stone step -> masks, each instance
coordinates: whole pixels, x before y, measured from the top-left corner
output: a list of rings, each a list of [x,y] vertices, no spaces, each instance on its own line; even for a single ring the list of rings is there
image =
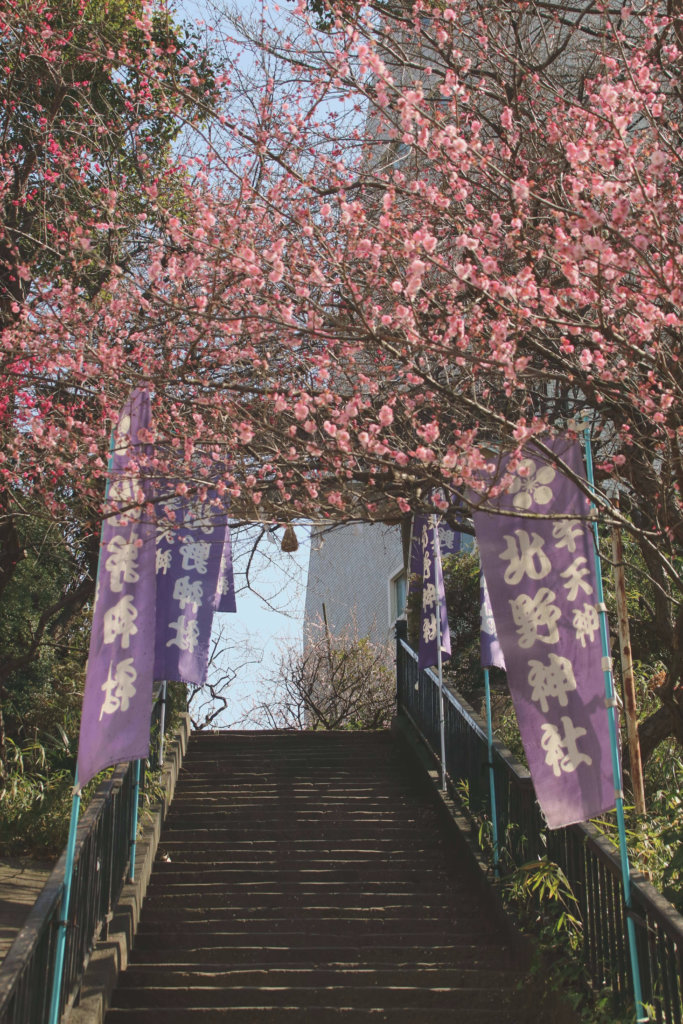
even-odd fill
[[[316,1008],[322,1005],[343,1006],[365,1009],[380,1009],[417,1007],[427,1009],[467,1006],[468,1010],[486,1008],[500,1010],[510,1004],[515,995],[508,992],[478,987],[459,987],[418,985],[376,986],[352,987],[346,984],[327,986],[279,986],[269,983],[263,987],[238,985],[222,988],[201,986],[195,983],[190,987],[160,987],[119,989],[115,994],[112,1006],[133,1009],[171,1007],[213,1008],[258,1007],[266,1004],[273,1007],[295,1006]]]
[[[280,906],[290,911],[299,908],[309,910],[315,907],[325,910],[336,907],[345,908],[363,906],[370,909],[396,908],[429,909],[437,908],[457,911],[458,901],[451,893],[444,894],[437,891],[430,894],[407,892],[389,892],[378,890],[374,892],[350,892],[343,888],[338,891],[327,892],[310,887],[305,891],[297,890],[284,894],[275,886],[269,891],[260,890],[256,892],[243,889],[227,892],[220,888],[216,891],[213,887],[201,892],[192,891],[191,907],[209,911],[214,908],[233,909],[254,907],[269,908]],[[173,908],[177,914],[188,904],[188,894],[181,890],[171,893],[162,888],[154,894],[154,906],[161,908]]]
[[[288,867],[295,863],[325,867],[341,862],[350,865],[387,865],[387,851],[358,848],[331,848],[327,846],[314,850],[301,846],[279,851],[274,843],[269,849],[237,848],[227,849],[217,842],[210,851],[204,846],[199,850],[190,846],[176,846],[166,842],[161,846],[155,870],[175,870],[199,873],[206,867],[216,868],[223,865],[239,867],[240,865],[253,866],[261,865],[266,868]],[[389,860],[393,868],[400,868],[405,865],[414,868],[416,853],[398,848],[390,851]],[[420,869],[425,870],[444,863],[444,852],[421,849],[416,852],[420,859]]]
[[[266,929],[263,922],[259,922],[260,927],[216,931],[189,929],[183,924],[176,929],[146,930],[136,936],[136,951],[160,952],[177,949],[179,942],[190,940],[206,949],[230,949],[248,946],[286,947],[290,949],[309,948],[314,937],[321,939],[322,943],[354,948],[360,953],[366,948],[377,948],[384,944],[401,945],[420,944],[424,946],[442,943],[488,941],[492,939],[492,931],[482,928],[467,928],[463,926],[442,929],[437,934],[433,927],[407,926],[400,929],[394,922],[379,930],[376,922],[364,929],[353,921],[350,928],[342,928],[338,925],[332,929],[300,925],[300,929],[293,929],[291,924],[279,927],[269,924]]]
[[[257,895],[261,893],[278,893],[282,895],[314,895],[323,893],[329,897],[336,895],[366,895],[370,897],[404,894],[414,897],[425,896],[436,898],[440,891],[438,884],[429,879],[417,881],[349,880],[287,880],[282,878],[270,880],[219,881],[198,882],[194,884],[188,882],[166,883],[156,880],[150,885],[148,892],[151,898],[161,895],[165,897],[177,894],[191,902],[194,896],[224,894],[229,883],[229,894],[242,891]]]
[[[485,964],[489,966],[505,962],[506,950],[493,942],[490,946],[479,943],[432,943],[422,946],[406,944],[361,947],[360,943],[339,938],[336,942],[312,944],[308,943],[295,947],[280,942],[274,937],[266,944],[252,944],[249,940],[231,947],[194,944],[190,938],[172,949],[140,949],[135,951],[135,962],[141,964],[194,964],[215,965],[249,964],[253,966],[343,964],[384,966],[401,962],[439,967],[450,967],[456,964],[468,966]]]
[[[515,952],[502,940],[497,926],[479,900],[477,888],[397,752],[389,733],[347,734],[234,733],[193,737],[164,829],[131,958],[105,1024],[312,1024],[457,1024],[527,1024],[519,993]]]
[[[337,907],[321,908],[316,906],[311,908],[298,908],[298,920],[308,929],[320,930],[355,927],[361,929],[385,925],[394,928],[413,923],[416,928],[453,928],[460,916],[452,911],[440,912],[436,910],[428,912],[418,908],[412,913],[404,908],[387,909],[380,906],[374,910],[363,907],[341,910]],[[220,909],[184,908],[183,930],[220,930],[220,926],[225,923],[247,930],[254,930],[266,926],[277,928],[292,923],[292,915],[281,907],[253,907],[231,908]],[[144,907],[139,927],[139,934],[178,926],[177,908],[160,909]],[[473,906],[468,915],[476,920],[480,911]]]
[[[209,1024],[458,1024],[459,1020],[468,1024],[525,1024],[526,1018],[521,1016],[518,1007],[502,1012],[495,1009],[468,1009],[455,1005],[447,1008],[419,1007],[404,1008],[400,1007],[362,1009],[357,1007],[320,1005],[314,1011],[296,1006],[271,1006],[265,1001],[261,1007],[238,1007],[217,1009],[188,1007],[164,1007],[158,1010],[113,1008],[107,1013],[106,1024]]]
[[[415,865],[401,869],[384,867],[380,864],[349,866],[342,864],[313,867],[304,863],[294,867],[283,867],[259,865],[249,868],[243,865],[229,866],[203,866],[200,872],[189,869],[182,871],[176,864],[161,862],[155,872],[154,885],[166,889],[172,886],[188,886],[193,889],[215,884],[227,885],[251,883],[261,886],[268,886],[277,879],[284,890],[294,885],[302,886],[308,884],[346,885],[350,883],[362,883],[368,887],[380,885],[391,888],[397,885],[409,885],[421,889],[438,890],[439,886],[430,881],[431,873],[418,870]]]
[[[284,843],[303,842],[309,834],[311,839],[328,843],[350,841],[367,842],[375,831],[381,833],[388,842],[401,845],[416,841],[417,823],[408,828],[405,824],[383,824],[375,821],[358,824],[326,822],[324,824],[313,822],[304,827],[304,823],[289,820],[276,826],[261,821],[238,826],[222,820],[209,829],[204,822],[202,827],[186,819],[170,820],[165,839],[171,844],[179,838],[185,840],[194,835],[199,843],[206,838],[216,842],[225,836],[226,841],[276,842],[279,835]]]
[[[378,835],[343,836],[332,849],[325,840],[316,836],[297,837],[289,840],[278,837],[242,837],[231,834],[229,829],[221,829],[218,837],[214,836],[214,829],[202,828],[194,837],[183,831],[175,833],[170,825],[164,831],[159,848],[161,853],[176,851],[194,861],[195,867],[201,867],[204,855],[209,856],[217,851],[230,855],[251,857],[262,854],[285,859],[293,853],[307,852],[320,857],[345,853],[362,854],[385,857],[402,856],[406,858],[428,856],[435,850],[441,851],[445,844],[438,838],[428,843],[425,836],[410,836],[410,842],[399,844],[392,838]],[[449,858],[454,856],[449,850]]]
[[[315,969],[300,966],[265,969],[239,968],[210,970],[200,967],[186,969],[173,965],[145,966],[132,963],[121,976],[120,984],[122,988],[143,988],[162,984],[172,988],[187,988],[196,984],[203,987],[254,986],[266,987],[270,985],[292,987],[300,984],[305,987],[338,986],[347,984],[354,988],[364,987],[415,986],[480,987],[482,981],[493,990],[508,988],[515,982],[516,974],[514,964],[503,970],[499,964],[495,968],[479,963],[469,967],[435,967],[408,965],[393,965],[389,967],[341,965],[336,967],[327,966]]]
[[[420,825],[420,819],[399,810],[357,810],[353,812],[327,812],[310,808],[293,811],[280,807],[269,815],[260,804],[239,811],[195,805],[195,811],[177,812],[169,817],[172,828],[193,827],[198,823],[206,828],[207,814],[211,815],[212,827],[247,827],[251,830],[275,833],[281,828],[288,830],[294,828],[312,831],[320,827],[335,830],[351,828],[358,832],[364,827],[401,829],[405,831]]]

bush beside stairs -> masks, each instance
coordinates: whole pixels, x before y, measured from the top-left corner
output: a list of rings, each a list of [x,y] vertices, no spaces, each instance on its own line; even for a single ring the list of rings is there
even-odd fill
[[[131,959],[114,992],[105,1024],[268,1024],[397,1022],[520,1024],[526,1021],[524,976],[514,944],[478,888],[470,865],[449,839],[419,780],[417,765],[390,732],[274,732],[193,734],[164,827]]]

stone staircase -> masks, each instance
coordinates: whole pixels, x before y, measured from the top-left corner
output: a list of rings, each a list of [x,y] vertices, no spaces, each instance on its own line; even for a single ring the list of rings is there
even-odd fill
[[[390,733],[263,733],[193,734],[163,833],[130,964],[120,979],[105,1024],[215,1024],[327,1024],[331,1022],[480,1022],[521,1024],[527,1020],[519,985],[523,977],[501,927],[481,900],[468,868],[457,857],[417,779],[415,765]]]

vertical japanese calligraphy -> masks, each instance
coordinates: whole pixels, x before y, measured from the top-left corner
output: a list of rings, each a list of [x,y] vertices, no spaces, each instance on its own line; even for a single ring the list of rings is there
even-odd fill
[[[505,670],[505,662],[502,650],[496,632],[496,626],[485,577],[482,570],[480,574],[480,646],[481,664],[483,668],[497,667]]]
[[[437,666],[439,655],[439,634],[441,639],[441,658],[450,657],[451,651],[440,550],[438,529],[433,518],[419,516],[415,518],[413,529],[417,553],[413,564],[422,579],[422,599],[421,622],[418,655],[418,664],[420,669]]]
[[[222,507],[213,508],[210,498],[203,502],[195,497],[173,496],[159,503],[156,528],[156,572],[157,612],[155,640],[154,679],[175,680],[199,686],[203,685],[206,679],[214,610],[234,610],[234,586],[232,582],[231,548],[225,513]]]
[[[478,512],[473,516],[485,575],[491,587],[490,601],[507,670],[508,680],[537,797],[551,829],[585,820],[614,806],[615,787],[612,772],[600,642],[593,537],[587,521],[590,503],[577,485],[537,453],[529,451],[517,467],[509,490],[490,503],[506,515]],[[558,440],[548,445],[576,476],[585,478],[580,448],[576,443]],[[556,516],[548,519],[531,518],[538,513]]]
[[[215,599],[215,611],[221,613],[236,613],[236,600],[232,559],[232,550],[230,529],[226,526],[224,542]]]
[[[145,447],[140,441],[140,432],[149,429],[151,416],[149,396],[144,390],[134,391],[122,410],[114,437],[109,498],[116,512],[102,523],[101,550],[82,713],[78,758],[78,783],[81,788],[100,770],[117,762],[145,757],[148,753],[153,681],[153,650],[149,642],[155,619],[155,540],[153,523],[147,521],[140,508],[147,495],[147,483],[136,479],[133,472]]]

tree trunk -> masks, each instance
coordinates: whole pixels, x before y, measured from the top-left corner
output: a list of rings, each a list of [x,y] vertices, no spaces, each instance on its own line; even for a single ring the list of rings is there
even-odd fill
[[[17,565],[25,556],[15,525],[14,518],[9,514],[4,518],[0,518],[0,598],[11,580]]]

